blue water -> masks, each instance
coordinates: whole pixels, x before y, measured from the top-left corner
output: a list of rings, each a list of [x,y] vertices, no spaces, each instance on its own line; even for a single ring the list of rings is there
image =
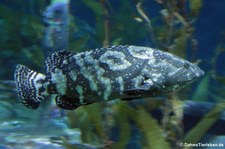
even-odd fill
[[[76,126],[77,129],[71,128],[68,121],[67,111],[58,109],[54,102],[46,101],[44,106],[40,109],[36,111],[26,109],[17,99],[15,85],[13,81],[14,77],[14,70],[17,64],[21,63],[44,73],[43,62],[46,56],[57,48],[53,46],[47,48],[43,41],[46,37],[46,22],[43,21],[43,13],[47,6],[50,5],[50,1],[43,2],[26,0],[22,2],[18,1],[14,1],[0,0],[0,65],[1,69],[0,74],[0,114],[0,149],[6,149],[26,147],[30,145],[34,148],[64,148],[62,137],[75,141],[72,145],[88,148],[96,148],[100,143],[95,140],[93,144],[81,141],[81,130],[82,122],[79,121],[79,126]],[[202,68],[209,77],[208,83],[201,93],[207,93],[200,97],[205,97],[208,99],[200,99],[204,102],[211,103],[219,102],[225,99],[225,61],[224,63],[225,55],[225,0],[203,0],[201,8],[193,25],[194,30],[193,36],[197,41],[197,51],[195,57],[199,61],[199,67]],[[137,1],[132,0],[124,6],[122,0],[109,0],[109,4],[105,4],[108,10],[110,23],[108,28],[118,26],[115,30],[109,29],[110,35],[110,45],[116,43],[134,45],[150,46],[155,48],[164,46],[155,44],[149,37],[148,30],[145,23],[136,21],[134,18],[140,17],[137,12],[135,5]],[[98,30],[99,20],[104,20],[104,16],[96,18],[97,16],[91,8],[81,1],[71,0],[69,7],[72,23],[70,29],[63,31],[68,31],[70,39],[66,44],[74,46],[70,50],[79,51],[102,47],[104,34],[100,31],[104,31],[104,25],[102,25],[102,29]],[[159,12],[166,7],[155,0],[145,0],[143,6],[143,10],[150,19],[155,33],[161,28],[166,27]],[[142,131],[132,122],[130,122],[131,135],[125,147],[137,149],[142,148],[141,143],[143,136]],[[225,143],[222,137],[218,134],[220,128],[215,128],[202,139],[203,142],[209,138],[213,138],[211,142]],[[116,123],[107,139],[117,142],[121,131]],[[199,86],[202,80],[200,80],[189,88],[189,95],[185,95],[185,100],[191,100]],[[196,119],[195,114],[191,113],[187,116],[191,127],[193,122],[203,117],[205,112]],[[191,61],[192,55],[192,51],[190,41],[188,41],[186,47],[187,59]],[[154,118],[158,120],[163,116],[158,113],[160,108],[156,111],[151,111]],[[189,1],[186,1],[186,14],[190,13]],[[224,114],[220,120],[219,126],[225,122]],[[145,102],[140,104],[139,102],[130,104],[145,106]],[[215,57],[219,47],[222,51]],[[183,25],[177,24],[177,29]],[[63,41],[59,37],[57,42]],[[125,18],[119,18],[122,14]],[[212,60],[216,60],[213,66]],[[92,125],[90,129],[95,129]],[[78,114],[75,114],[75,120]],[[62,35],[66,36],[67,32]],[[188,132],[189,129],[183,131]],[[182,14],[182,11],[177,11]],[[119,113],[114,114],[118,116]],[[55,35],[59,36],[60,33]],[[221,132],[225,131],[221,129]]]

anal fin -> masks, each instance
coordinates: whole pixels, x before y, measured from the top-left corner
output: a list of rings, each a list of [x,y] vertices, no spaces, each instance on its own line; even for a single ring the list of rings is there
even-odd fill
[[[133,90],[127,90],[122,93],[126,95],[127,96],[129,96],[134,97],[132,96],[136,97],[140,96],[145,92],[147,91],[139,89],[135,89]]]
[[[125,101],[129,101],[142,98],[144,97],[128,97],[126,98],[122,98],[121,100]]]
[[[57,105],[57,106],[63,109],[69,110],[73,110],[79,107],[80,106],[79,99],[69,97],[65,95],[58,95],[55,97],[55,101]]]

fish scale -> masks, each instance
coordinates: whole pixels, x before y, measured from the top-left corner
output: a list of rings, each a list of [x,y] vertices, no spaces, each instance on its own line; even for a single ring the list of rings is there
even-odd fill
[[[204,72],[197,66],[191,63],[186,60],[166,52],[148,47],[121,45],[98,49],[77,53],[65,50],[53,53],[53,54],[45,60],[45,67],[46,73],[42,74],[34,71],[22,65],[17,65],[15,72],[15,78],[18,90],[18,94],[23,104],[29,108],[36,109],[42,100],[51,95],[56,95],[55,98],[56,104],[61,108],[71,110],[75,109],[80,106],[90,104],[96,102],[112,100],[116,99],[129,100],[144,97],[156,96],[170,92],[186,86],[204,74]]]

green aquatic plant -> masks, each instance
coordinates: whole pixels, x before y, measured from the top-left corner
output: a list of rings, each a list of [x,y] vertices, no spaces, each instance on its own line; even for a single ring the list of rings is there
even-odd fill
[[[70,128],[80,128],[81,132],[81,138],[82,142],[92,144],[99,145],[103,142],[104,142],[106,136],[104,126],[102,122],[103,121],[102,116],[102,109],[101,104],[94,104],[92,105],[79,108],[75,111],[68,112],[68,121]],[[73,121],[76,117],[77,121]]]
[[[115,105],[113,105],[114,113],[113,117],[110,117],[113,119],[114,123],[113,127],[119,127],[119,133],[118,140],[110,145],[109,144],[110,148],[125,148],[131,138],[131,126],[130,121],[133,121],[135,125],[139,128],[141,133],[145,136],[139,143],[145,148],[169,148],[169,143],[166,138],[165,132],[155,119],[151,117],[151,116],[147,111],[140,107],[138,108],[133,108],[128,105],[127,106],[127,102],[119,102]],[[103,117],[102,112],[101,104],[97,103],[92,105],[84,107],[79,108],[75,111],[72,111],[68,113],[69,122],[70,128],[80,128],[81,132],[81,139],[83,143],[92,144],[98,146],[104,146],[104,143],[108,141],[107,139],[112,132],[109,128],[106,134],[106,129],[103,122],[105,118]],[[76,119],[76,121],[73,120]]]
[[[45,55],[44,53],[40,48],[40,47],[33,45],[35,46],[30,47],[26,47],[22,48],[22,52],[20,53],[22,53],[29,59],[33,61],[36,65],[37,66],[41,67],[45,64],[44,63],[40,63],[40,62],[44,62]]]
[[[138,119],[136,122],[139,126],[139,127],[144,133],[146,140],[144,143],[143,147],[145,147],[151,149],[160,149],[162,148],[167,149],[171,148],[169,147],[169,143],[165,140],[167,139],[165,138],[162,130],[159,126],[155,119],[150,116],[145,110],[141,109],[140,109],[137,114],[138,116],[139,114]]]
[[[142,19],[139,21],[142,21],[143,20],[146,24],[149,31],[149,35],[151,40],[154,44],[156,44],[155,41],[156,43],[155,39],[156,41],[155,37],[151,21],[147,15],[145,13],[142,7],[142,5],[143,1],[139,1],[136,5],[137,12],[138,12]]]
[[[120,1],[120,3],[115,14],[114,12],[111,17],[113,18],[113,22],[112,25],[110,25],[112,31],[111,34],[111,40],[112,42],[116,41],[118,42],[119,40],[119,44],[128,44],[132,43],[132,44],[136,43],[136,39],[142,39],[149,35],[149,29],[145,23],[136,21],[135,18],[139,17],[140,15],[137,11],[137,10],[134,4],[129,1]]]
[[[190,143],[198,143],[203,136],[205,135],[212,125],[216,122],[223,111],[224,111],[225,107],[225,103],[223,101],[222,103],[218,103],[208,114],[204,116],[202,120],[191,130],[190,130],[184,138],[183,142]]]
[[[114,144],[112,144],[112,148],[117,148],[115,147],[121,148],[125,148],[128,141],[131,136],[129,119],[130,120],[132,120],[139,129],[144,136],[143,140],[139,143],[141,143],[143,148],[156,149],[165,148],[165,149],[169,148],[169,145],[163,133],[163,131],[160,127],[155,119],[151,117],[151,115],[142,108],[139,108],[135,109],[131,107],[125,103],[123,102],[118,105],[119,107],[119,111],[117,112],[122,112],[122,116],[119,119],[119,123],[121,131],[120,132],[120,137],[119,141]]]
[[[0,25],[1,29],[0,34],[1,34],[0,41],[1,56],[0,56],[2,63],[0,63],[1,68],[3,68],[1,72],[1,77],[12,78],[10,77],[14,75],[10,75],[8,74],[12,74],[13,68],[15,63],[18,63],[19,60],[22,63],[29,63],[29,65],[40,67],[40,60],[42,61],[44,57],[42,57],[43,53],[42,49],[41,51],[42,43],[43,29],[43,25],[40,19],[36,16],[28,14],[24,11],[19,9],[21,8],[15,9],[11,9],[11,8],[4,5],[0,5]],[[12,66],[11,69],[7,68],[9,67],[2,62],[6,61]],[[35,56],[31,56],[35,54],[38,54]],[[17,5],[19,6],[22,4],[21,3]]]
[[[115,121],[118,125],[120,131],[119,132],[119,136],[118,141],[112,144],[111,148],[126,148],[126,146],[131,136],[131,131],[129,120],[129,116],[127,112],[128,112],[126,107],[125,107],[123,103],[119,103],[119,104],[120,105],[116,106],[116,113],[115,111],[116,115],[114,117]]]
[[[104,11],[103,7],[102,7],[100,2],[93,0],[82,0],[83,3],[87,6],[94,12],[96,21],[95,22],[95,30],[98,34],[97,33],[96,39],[100,44],[104,38]]]
[[[203,4],[203,1],[201,0],[189,0],[190,6],[191,11],[190,14],[191,15],[195,17],[199,14],[200,11]]]
[[[193,92],[192,100],[195,101],[208,101],[208,91],[209,89],[211,76],[208,74],[201,80],[201,81],[196,88],[194,94]]]

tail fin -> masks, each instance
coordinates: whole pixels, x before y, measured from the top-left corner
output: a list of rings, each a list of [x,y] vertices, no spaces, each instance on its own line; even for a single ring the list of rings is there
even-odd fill
[[[43,84],[45,81],[45,75],[36,72],[22,65],[17,65],[14,76],[16,83],[16,85],[18,92],[19,97],[21,101],[26,107],[34,109],[37,109],[40,103],[45,97],[47,95],[47,91],[46,90],[43,86]]]

